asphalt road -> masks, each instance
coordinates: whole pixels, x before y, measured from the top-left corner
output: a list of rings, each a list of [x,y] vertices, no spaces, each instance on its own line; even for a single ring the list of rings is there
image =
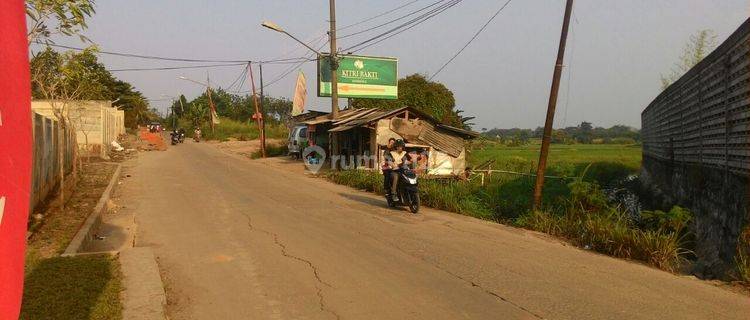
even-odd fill
[[[543,235],[427,208],[418,215],[386,208],[382,198],[301,174],[290,165],[270,166],[267,161],[249,160],[225,153],[214,146],[190,141],[162,152],[144,152],[127,168],[122,197],[129,209],[135,211],[137,227],[136,246],[153,246],[167,290],[170,319],[619,319],[744,319],[750,318],[750,298],[690,277],[678,276],[633,263],[577,249]]]

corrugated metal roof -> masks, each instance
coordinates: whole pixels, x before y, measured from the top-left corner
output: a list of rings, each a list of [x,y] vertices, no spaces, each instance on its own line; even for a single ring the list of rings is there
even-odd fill
[[[446,132],[441,132],[442,130],[429,123],[423,123],[424,128],[420,134],[419,139],[448,154],[453,157],[458,157],[464,149],[464,139],[450,134]]]

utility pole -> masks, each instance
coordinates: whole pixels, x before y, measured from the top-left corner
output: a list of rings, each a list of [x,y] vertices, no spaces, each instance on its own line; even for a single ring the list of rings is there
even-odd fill
[[[338,105],[337,74],[338,62],[337,57],[336,34],[335,4],[335,0],[329,0],[330,12],[330,29],[329,33],[330,41],[330,53],[331,83],[331,97],[332,101],[331,106],[332,107],[331,116],[334,119],[338,117],[338,111],[339,113]]]
[[[263,77],[262,64],[259,64],[260,86],[260,106],[259,108],[261,116],[260,138],[261,146],[261,153],[263,158],[267,157],[266,156],[266,145],[265,126],[265,122],[262,116],[264,112],[264,90]]]
[[[211,132],[214,133],[214,126],[215,126],[214,122],[214,118],[215,114],[216,114],[214,105],[212,99],[211,91],[210,86],[206,87],[209,105],[210,113],[211,111],[210,122]]]
[[[251,63],[248,63],[248,68],[251,84],[253,100],[255,108],[255,113],[253,117],[256,121],[259,129],[261,157],[264,158],[266,157],[266,148],[265,137],[264,122],[263,118],[256,93],[253,74],[252,70]],[[261,70],[261,78],[262,76],[262,68]],[[262,89],[262,83],[261,85],[261,91]]]
[[[551,137],[555,111],[560,83],[560,79],[563,65],[565,48],[571,13],[572,12],[573,0],[566,0],[566,6],[556,62],[554,69],[553,77],[547,111],[538,166],[536,176],[536,180],[534,192],[534,197],[533,210],[539,210],[541,205],[542,192],[545,176],[546,167]]]

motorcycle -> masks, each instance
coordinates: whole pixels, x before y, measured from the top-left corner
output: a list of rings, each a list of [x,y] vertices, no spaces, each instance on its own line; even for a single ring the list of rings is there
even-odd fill
[[[170,133],[171,137],[171,143],[172,145],[176,145],[176,144],[180,143],[180,133],[174,131]]]
[[[178,132],[178,137],[179,143],[184,143],[185,139],[185,133],[183,129],[179,129]]]
[[[410,211],[415,214],[418,213],[420,206],[420,202],[418,186],[418,181],[416,173],[411,169],[407,167],[399,169],[399,178],[397,184],[396,196],[398,199],[394,201],[393,197],[386,196],[389,207],[404,206],[408,206]]]

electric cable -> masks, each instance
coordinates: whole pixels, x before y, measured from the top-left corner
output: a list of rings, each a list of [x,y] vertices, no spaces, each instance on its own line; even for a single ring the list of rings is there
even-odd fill
[[[453,0],[408,21],[389,30],[342,50],[340,50],[345,52],[352,51],[356,52],[392,37],[408,30],[428,20],[461,2],[463,0]],[[369,44],[369,45],[362,47],[362,45]],[[374,41],[376,43],[370,43]],[[353,50],[354,48],[358,49]]]
[[[430,81],[436,76],[448,65],[466,49],[486,28],[490,24],[507,6],[512,0],[508,0],[491,16],[489,20],[485,22],[479,30],[471,37],[467,43],[437,70],[429,79]]]
[[[347,29],[373,20],[403,8],[419,1],[421,0],[412,0],[395,8],[374,16],[365,19],[358,22],[347,25],[336,29],[337,32],[341,30]]]

